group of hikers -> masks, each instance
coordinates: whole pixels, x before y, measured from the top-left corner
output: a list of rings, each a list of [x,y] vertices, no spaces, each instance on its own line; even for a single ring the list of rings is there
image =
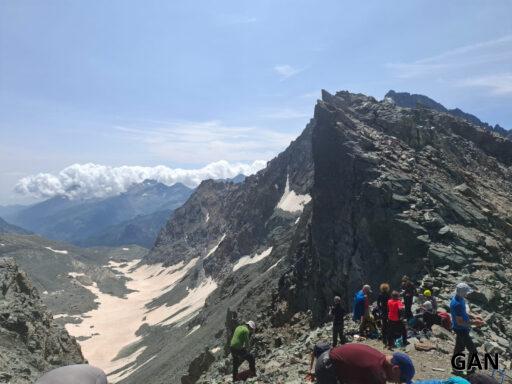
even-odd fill
[[[371,285],[365,285],[354,295],[353,312],[353,320],[359,323],[359,337],[379,338],[379,332],[385,347],[390,349],[408,345],[408,327],[426,332],[436,323],[454,331],[456,335],[454,355],[458,354],[467,349],[469,353],[468,361],[477,351],[470,334],[471,326],[480,326],[484,324],[483,318],[469,314],[465,299],[472,289],[465,283],[457,284],[450,305],[450,316],[442,311],[438,311],[436,298],[431,287],[427,286],[419,294],[415,284],[407,277],[403,277],[400,291],[392,290],[388,283],[381,284],[375,305],[373,305]],[[347,343],[344,331],[344,320],[346,313],[340,296],[336,296],[329,312],[333,322],[332,333],[332,344],[322,341],[316,344],[311,352],[310,369],[305,381],[315,381],[319,384],[385,384],[386,382],[412,384],[415,373],[415,368],[412,360],[406,353],[398,351],[393,353],[385,354],[367,345],[359,343]],[[250,340],[256,329],[256,323],[251,320],[235,328],[230,341],[230,350],[232,358],[232,376],[234,382],[256,376],[256,363],[254,355],[249,352]],[[89,365],[73,365],[51,371],[38,380],[35,384],[107,384],[107,378],[102,371]],[[463,372],[455,371],[456,376],[449,379],[413,381],[417,384],[498,384],[495,379],[487,375],[472,372],[465,378],[458,376]],[[239,374],[239,368],[244,361],[248,361],[249,369]],[[412,310],[414,297],[420,305],[415,314]]]
[[[388,283],[381,284],[375,305],[373,305],[371,285],[364,285],[354,296],[352,319],[359,323],[359,340],[363,337],[378,338],[380,329],[380,336],[385,347],[391,349],[408,345],[408,330],[414,330],[428,334],[434,324],[444,327],[455,332],[456,336],[454,355],[458,354],[467,349],[469,353],[468,362],[477,351],[470,335],[471,325],[480,326],[484,324],[483,318],[469,313],[465,299],[472,289],[465,283],[457,284],[450,305],[450,313],[440,310],[432,286],[424,286],[419,293],[415,284],[405,275],[401,282],[400,291],[391,289]],[[322,341],[315,345],[311,354],[309,374],[306,379],[321,384],[357,384],[412,383],[415,372],[413,361],[406,353],[398,351],[389,354],[385,354],[367,345],[359,343],[347,343],[344,331],[344,319],[347,311],[343,308],[341,296],[335,296],[329,314],[332,319],[332,344]],[[248,350],[250,336],[256,329],[255,323],[250,321],[235,328],[231,342],[231,352],[233,360],[233,382],[256,376],[255,358]],[[449,379],[413,381],[417,384],[497,384],[497,380],[487,375],[468,370],[466,378],[460,377],[464,372],[453,370],[455,376]],[[249,361],[249,369],[239,376],[238,371],[243,360]],[[413,305],[415,298],[420,307],[413,314]]]

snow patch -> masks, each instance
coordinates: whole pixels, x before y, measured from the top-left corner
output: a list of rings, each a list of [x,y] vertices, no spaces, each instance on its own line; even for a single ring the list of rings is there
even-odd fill
[[[268,272],[276,267],[283,259],[282,257],[281,259],[280,259],[274,264],[270,267],[268,268],[266,272]]]
[[[185,337],[189,336],[190,335],[196,331],[202,326],[198,324],[199,325],[194,326],[187,334]]]
[[[217,287],[216,283],[210,276],[204,280],[196,288],[189,290],[187,296],[185,297],[179,302],[171,306],[164,305],[159,307],[152,311],[147,313],[147,317],[156,323],[163,325],[181,325],[192,318],[196,316],[199,311],[204,305],[207,298]]]
[[[68,275],[74,278],[78,277],[79,276],[87,276],[84,273],[70,272],[69,271]]]
[[[59,254],[63,254],[67,255],[68,253],[68,251],[66,250],[57,250],[50,247],[45,247],[45,249],[47,249],[55,253]]]
[[[256,263],[262,260],[268,256],[269,256],[272,250],[272,246],[267,249],[260,254],[256,254],[253,256],[245,256],[239,259],[235,265],[233,267],[233,272],[239,269],[244,266]]]
[[[222,349],[219,347],[213,347],[215,348],[211,349],[211,353],[215,354],[216,353],[220,351]]]
[[[48,290],[47,292],[46,290],[41,293],[44,295],[48,295]]]
[[[4,243],[0,243],[0,246],[4,247],[6,245]]]
[[[301,212],[306,204],[311,200],[311,196],[309,194],[301,195],[297,194],[292,190],[290,189],[289,184],[289,176],[287,175],[285,190],[281,198],[276,207],[284,211],[295,213],[293,212]]]
[[[126,365],[132,364],[142,351],[140,350],[126,358],[114,360],[122,349],[141,340],[135,333],[144,323],[154,325],[161,319],[150,316],[146,305],[156,298],[169,291],[194,267],[198,260],[196,257],[186,264],[181,262],[169,267],[164,268],[162,264],[139,265],[140,259],[127,262],[109,261],[107,267],[127,277],[126,288],[132,291],[122,298],[101,292],[95,282],[89,286],[83,286],[97,297],[98,307],[82,315],[84,320],[79,324],[65,324],[66,329],[72,336],[88,338],[80,342],[83,354],[90,363],[110,373],[125,367],[128,371],[124,370],[113,375],[109,382],[120,380],[133,372],[134,367]],[[164,320],[176,313],[173,307],[168,307],[168,312],[161,315]]]
[[[129,251],[130,249],[131,248],[127,248],[125,247],[121,249],[124,251]]]
[[[223,235],[217,244],[209,251],[205,257],[205,259],[212,255],[218,248],[219,246],[225,238],[226,236],[226,234],[223,234]]]
[[[142,354],[147,347],[146,346],[142,346],[130,355],[119,359],[115,360],[110,368],[110,370],[106,372],[108,376],[108,381],[111,383],[115,383],[125,378],[149,361],[149,360],[139,366],[140,367],[135,368],[134,363],[138,357]],[[111,373],[124,367],[126,368],[114,374]]]
[[[205,222],[207,222],[205,223],[209,222],[210,216],[208,211],[206,214]]]

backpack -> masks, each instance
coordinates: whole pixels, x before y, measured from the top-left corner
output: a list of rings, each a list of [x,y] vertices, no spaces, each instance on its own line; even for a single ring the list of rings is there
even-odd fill
[[[446,312],[438,312],[438,315],[441,319],[441,326],[446,329],[448,330],[452,330],[452,323],[450,314]]]

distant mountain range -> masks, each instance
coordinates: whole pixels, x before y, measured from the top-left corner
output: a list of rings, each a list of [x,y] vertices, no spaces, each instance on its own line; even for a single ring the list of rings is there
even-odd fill
[[[14,225],[10,224],[1,218],[0,219],[0,234],[29,234],[30,232],[24,229]]]
[[[7,221],[15,225],[42,235],[50,239],[65,241],[82,246],[136,244],[144,246],[151,246],[159,231],[174,210],[183,204],[194,190],[180,183],[168,186],[153,180],[147,180],[139,184],[134,185],[122,194],[102,199],[73,200],[63,196],[58,196],[25,208],[16,207],[11,209],[3,207],[1,211]]]
[[[452,109],[448,109],[438,102],[424,95],[418,94],[413,94],[406,92],[395,92],[394,90],[390,90],[385,96],[385,100],[391,101],[399,107],[414,108],[420,107],[432,109],[439,112],[447,113],[453,116],[464,119],[489,131],[497,133],[505,137],[512,138],[512,130],[508,130],[497,124],[493,126],[487,123],[482,121],[477,117],[458,108]]]

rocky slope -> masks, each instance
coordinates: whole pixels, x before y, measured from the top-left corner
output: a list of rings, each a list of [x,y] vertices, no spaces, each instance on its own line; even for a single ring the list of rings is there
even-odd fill
[[[125,286],[125,279],[120,278],[114,272],[104,267],[112,260],[120,260],[129,261],[143,256],[148,250],[136,246],[117,248],[98,247],[84,249],[60,242],[53,241],[34,235],[0,234],[0,257],[6,257],[13,258],[16,262],[28,275],[33,284],[39,291],[43,301],[54,315],[59,315],[58,323],[73,319],[66,317],[78,315],[98,307],[95,296],[86,288],[92,284],[97,284],[100,291],[122,298],[128,291]]]
[[[429,108],[403,108],[387,100],[379,101],[364,95],[342,92],[332,95],[324,91],[315,108],[314,117],[301,136],[263,170],[239,184],[209,181],[202,183],[183,207],[179,208],[163,230],[145,261],[167,265],[191,262],[195,265],[177,287],[154,303],[155,308],[180,302],[186,293],[214,280],[216,289],[210,293],[202,310],[193,314],[182,326],[192,332],[178,331],[178,327],[147,327],[144,342],[147,347],[134,364],[138,369],[124,381],[130,384],[151,376],[154,383],[170,381],[195,382],[197,374],[188,370],[187,363],[211,360],[203,350],[205,345],[219,357],[230,332],[224,326],[228,309],[237,313],[239,322],[254,317],[264,328],[285,327],[298,312],[311,311],[311,326],[321,325],[326,319],[327,307],[334,294],[341,295],[348,307],[355,291],[366,281],[374,286],[385,280],[396,286],[404,273],[419,281],[432,281],[436,293],[446,302],[456,281],[467,281],[479,290],[470,298],[473,311],[482,313],[489,321],[480,337],[492,341],[492,347],[510,355],[512,330],[508,320],[512,313],[511,292],[512,261],[510,255],[512,248],[512,142],[466,120]]]
[[[272,329],[264,329],[253,337],[253,350],[257,356],[258,377],[249,379],[246,383],[306,383],[305,378],[309,371],[310,355],[314,345],[319,341],[330,342],[332,333],[332,325],[310,328],[311,316],[307,313],[297,313],[286,326]],[[381,341],[361,338],[357,335],[358,326],[347,316],[345,323],[347,342],[356,343],[363,343],[379,350],[386,355],[398,351],[406,352],[412,359],[416,368],[415,380],[439,379],[452,377],[450,360],[454,345],[454,335],[441,327],[434,325],[432,334],[427,337],[411,338],[408,347],[396,348],[392,351],[383,347]],[[198,371],[207,371],[196,380],[197,384],[210,384],[231,383],[231,356],[215,358],[213,353],[206,353],[195,363],[194,368]],[[504,384],[512,384],[512,378],[496,372],[495,377],[502,379]],[[502,361],[504,369],[510,369],[510,362]],[[248,369],[248,364],[244,363],[240,370]],[[484,371],[485,374],[492,374],[492,371]]]
[[[25,273],[19,270],[13,259],[0,257],[0,382],[16,384],[31,384],[46,371],[60,366],[84,362],[79,345],[63,328],[54,322],[52,316],[40,300],[37,290],[32,286]]]
[[[23,229],[17,226],[11,224],[0,218],[0,234],[8,234],[6,233],[15,234],[29,234],[30,232]]]
[[[447,113],[460,118],[464,119],[473,124],[495,133],[499,134],[505,137],[512,138],[512,131],[504,128],[497,124],[494,126],[482,121],[477,117],[458,108],[448,109],[441,104],[430,98],[424,95],[416,94],[411,94],[407,92],[396,92],[391,90],[385,95],[385,99],[393,102],[400,107],[415,108],[420,107],[433,109],[439,112]]]

